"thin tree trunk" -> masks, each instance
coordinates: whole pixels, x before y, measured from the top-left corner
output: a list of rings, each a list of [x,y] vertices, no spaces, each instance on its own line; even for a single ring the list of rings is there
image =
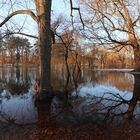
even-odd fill
[[[66,47],[65,62],[67,73],[69,76],[70,74],[70,72],[68,64],[68,47]]]

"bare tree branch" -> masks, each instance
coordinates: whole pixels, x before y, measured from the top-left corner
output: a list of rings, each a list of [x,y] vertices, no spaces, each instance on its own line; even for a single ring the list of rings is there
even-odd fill
[[[140,14],[134,22],[133,21],[133,25],[134,27],[139,20],[140,22]]]
[[[0,22],[0,27],[2,27],[8,20],[9,22],[9,19],[16,15],[20,14],[24,14],[29,15],[37,22],[37,17],[32,11],[28,10],[20,10],[16,11],[7,16],[1,24]]]
[[[4,37],[9,36],[15,34],[22,35],[33,38],[38,39],[38,37],[33,35],[25,34],[27,33],[15,32],[10,32],[8,33],[1,38],[6,38]]]
[[[83,30],[84,28],[85,24],[84,26],[84,20],[83,22],[82,16],[80,10],[80,6],[79,8],[75,7],[73,7],[73,5],[72,0],[70,0],[70,16],[73,17],[72,10],[73,12],[73,10],[77,10],[79,14],[81,22],[83,26]],[[73,24],[73,18],[72,19],[72,24]],[[73,26],[73,25],[72,25],[72,26]]]
[[[73,6],[72,0],[70,0],[70,16],[73,16],[72,12]]]
[[[101,22],[108,36],[109,40],[110,40],[115,43],[123,45],[133,45],[128,41],[119,41],[112,38],[107,28],[105,27],[104,22]]]

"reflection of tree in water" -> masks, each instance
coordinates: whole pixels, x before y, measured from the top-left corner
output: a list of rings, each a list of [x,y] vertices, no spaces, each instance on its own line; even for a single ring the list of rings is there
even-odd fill
[[[54,91],[55,97],[49,97],[45,100],[47,101],[35,101],[35,104],[37,108],[38,116],[38,124],[39,128],[46,127],[50,127],[48,126],[54,127],[52,126],[56,125],[56,117],[64,113],[64,114],[70,112],[71,115],[72,111],[72,107],[73,109],[71,102],[69,101],[69,97],[71,96],[70,92],[71,93],[73,89],[73,86],[76,91],[77,91],[78,83],[77,83],[80,77],[80,71],[74,75],[68,74],[66,79],[65,84],[63,91]],[[52,105],[55,109],[55,101],[60,103],[61,109],[56,111],[58,112],[57,113],[52,115]]]
[[[139,75],[134,75],[135,83],[134,82],[133,96],[131,100],[130,99],[129,107],[127,111],[127,114],[129,118],[132,118],[133,116],[134,111],[136,106],[138,102],[139,100],[140,102],[140,75],[138,74]]]
[[[8,88],[8,89],[12,95],[17,94],[18,95],[23,93],[27,93],[29,88],[29,85],[26,83],[18,83],[14,81],[11,81],[7,84]]]
[[[11,80],[9,80],[9,82],[7,84],[8,89],[12,95],[15,94],[20,95],[18,94],[27,93],[30,85],[29,84],[29,78],[27,74],[27,71],[28,69],[25,70],[25,75],[21,75],[24,73],[21,74],[21,71],[19,67],[17,68],[16,69],[15,73],[15,77],[14,79],[12,74],[11,76]]]
[[[140,100],[140,93],[139,95],[140,87],[140,76],[138,75],[134,75],[135,81],[133,93],[133,96],[130,100],[130,96],[132,95],[127,95],[132,93],[127,93],[121,92],[125,94],[123,94],[107,92],[103,94],[103,95],[99,97],[93,96],[74,98],[75,97],[70,95],[68,91],[69,91],[68,85],[70,80],[69,76],[66,82],[65,89],[65,90],[62,95],[62,92],[60,92],[60,95],[56,95],[55,99],[60,103],[57,103],[58,106],[61,106],[61,109],[59,108],[62,111],[59,111],[55,114],[59,116],[56,118],[65,119],[67,120],[65,121],[73,121],[68,119],[76,119],[74,120],[82,124],[82,120],[83,121],[98,123],[106,123],[104,122],[111,123],[109,122],[119,123],[125,120],[132,118],[134,118],[137,112],[134,112],[136,106],[138,101]],[[74,91],[76,92],[77,82],[75,76],[75,80],[73,77],[73,82],[75,85],[75,89]],[[40,109],[39,107],[39,110],[46,110],[44,109]],[[40,115],[44,113],[39,113]],[[45,108],[44,106],[41,108]],[[63,120],[61,120],[62,124]],[[45,113],[48,114],[50,113]]]
[[[79,124],[83,121],[87,121],[88,122],[92,121],[97,122],[97,118],[100,121],[108,122],[112,122],[114,120],[118,119],[118,117],[125,118],[132,118],[134,109],[139,99],[139,95],[138,93],[139,91],[140,75],[134,76],[135,80],[133,98],[129,101],[124,98],[120,95],[116,93],[104,93],[104,95],[100,97],[87,97],[90,102],[90,103],[85,102],[84,104],[85,99],[79,96],[78,97],[79,90],[78,92],[79,88],[78,86],[80,82],[81,84],[81,73],[77,73],[66,76],[68,77],[65,79],[65,83],[63,87],[63,90],[61,89],[55,93],[55,97],[46,101],[45,103],[41,102],[37,102],[36,107],[37,107],[38,117],[38,127],[44,127],[53,126],[57,124],[58,118],[62,120],[59,122],[64,122],[63,119],[65,119],[65,124],[66,122],[67,121],[72,122],[74,121],[68,121],[71,119],[75,119]],[[22,71],[17,70],[15,75],[11,75],[10,79],[13,79],[7,82],[8,84],[9,91],[13,94],[20,94],[27,91],[31,80],[28,77],[28,70],[23,73]],[[52,107],[54,103],[54,100],[57,100],[57,105],[59,105],[55,108],[58,109],[57,113],[53,114]],[[72,91],[75,92],[78,98],[71,96]],[[126,106],[124,110],[122,106]],[[57,108],[60,104],[60,108],[62,109]],[[94,76],[91,78],[94,78],[95,74]],[[75,111],[80,111],[78,112]],[[57,117],[57,122],[56,120]]]
[[[51,115],[51,106],[52,98],[48,98],[50,99],[46,99],[43,103],[42,101],[37,101],[36,99],[35,104],[35,105],[37,109],[38,115],[38,123],[37,123],[39,128],[46,127],[50,125],[51,123],[51,118],[52,120]]]
[[[105,93],[104,95],[108,94],[108,95],[110,94],[110,97],[109,98],[105,98],[104,96],[101,97],[99,102],[97,103],[100,103],[105,100],[109,101],[107,102],[112,102],[112,105],[106,106],[105,106],[100,110],[100,109],[98,110],[103,111],[106,110],[105,117],[104,116],[104,121],[111,121],[111,122],[118,118],[118,117],[122,117],[124,119],[131,119],[135,118],[135,115],[138,115],[138,112],[135,112],[136,106],[137,106],[137,102],[140,101],[140,75],[134,75],[134,81],[135,81],[134,83],[133,96],[130,100],[126,100],[124,97],[118,94],[111,93]],[[111,96],[115,98],[110,98]],[[128,105],[128,109],[127,107]]]
[[[11,126],[17,127],[21,126],[20,127],[28,125],[32,125],[35,120],[34,121],[35,117],[34,106],[32,106],[32,99],[28,91],[31,83],[30,80],[28,69],[18,68],[13,68],[9,67],[3,70],[5,70],[5,75],[1,75],[4,79],[3,83],[5,84],[5,85],[1,94],[0,95],[0,99],[1,103],[0,108],[0,123],[2,123],[4,124],[4,128],[12,131]],[[12,95],[16,95],[17,96],[12,96]],[[12,104],[9,103],[13,102],[12,103]],[[0,128],[1,130],[1,126]]]

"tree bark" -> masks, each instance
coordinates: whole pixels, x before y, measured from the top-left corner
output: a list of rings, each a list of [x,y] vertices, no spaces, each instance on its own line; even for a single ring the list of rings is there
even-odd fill
[[[41,75],[40,80],[41,78],[41,93],[44,93],[45,90],[46,94],[47,94],[48,91],[50,93],[52,89],[51,84],[51,45],[52,47],[51,38],[51,6],[52,0],[35,0],[36,7],[37,11],[38,21],[38,29],[39,35],[38,42],[40,50],[40,59]]]
[[[140,71],[140,46],[139,46],[135,48],[133,48],[134,54],[135,67],[135,71]]]

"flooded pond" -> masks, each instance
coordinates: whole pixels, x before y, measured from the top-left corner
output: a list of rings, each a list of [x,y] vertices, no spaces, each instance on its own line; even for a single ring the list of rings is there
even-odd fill
[[[105,123],[110,123],[119,124],[124,122],[129,118],[136,120],[140,120],[140,100],[139,102],[140,96],[139,92],[140,90],[140,75],[136,75],[120,70],[86,70],[81,72],[78,76],[72,77],[68,86],[69,91],[66,95],[65,86],[67,79],[66,75],[60,72],[53,71],[52,77],[53,85],[54,90],[58,90],[62,91],[51,99],[53,100],[47,102],[46,105],[38,104],[33,97],[34,87],[35,81],[39,74],[38,70],[35,68],[22,69],[18,70],[9,68],[0,68],[0,130],[6,130],[7,126],[18,125],[16,126],[32,125],[37,126],[38,124],[47,126],[56,125],[56,124],[69,126],[70,125],[86,123],[100,124]]]

